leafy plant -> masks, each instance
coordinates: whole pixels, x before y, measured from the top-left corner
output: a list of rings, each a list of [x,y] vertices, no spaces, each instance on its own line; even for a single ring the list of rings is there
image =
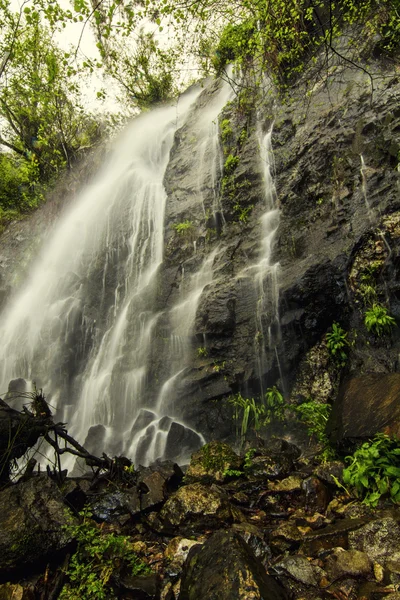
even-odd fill
[[[197,349],[197,353],[199,357],[206,357],[208,356],[208,352],[206,347],[200,347]]]
[[[335,360],[343,367],[347,359],[347,354],[345,349],[349,346],[349,342],[347,338],[347,333],[338,323],[334,322],[332,326],[332,330],[326,334],[326,341],[327,347],[330,353]]]
[[[186,221],[178,223],[172,225],[173,228],[178,234],[183,235],[193,231],[194,226],[192,221],[188,220],[184,220]]]
[[[238,421],[241,420],[240,435],[243,440],[246,435],[249,425],[253,425],[254,429],[257,430],[260,428],[260,420],[264,412],[264,407],[256,402],[254,398],[243,398],[240,393],[232,396],[227,401],[234,406],[235,410],[234,419]]]
[[[104,533],[92,520],[90,510],[85,509],[80,513],[81,521],[78,525],[72,524],[65,526],[66,531],[78,542],[77,550],[71,558],[66,575],[70,581],[63,588],[59,596],[60,600],[104,600],[114,597],[112,590],[112,575],[122,567],[126,567],[134,575],[146,574],[152,571],[143,561],[141,561],[131,547],[131,543],[128,537],[111,533]]]
[[[223,119],[220,123],[221,138],[224,143],[232,134],[233,132],[230,119]]]
[[[234,420],[241,421],[240,435],[242,439],[246,436],[249,426],[253,427],[255,431],[259,430],[261,426],[269,423],[274,420],[283,420],[284,416],[284,400],[282,395],[277,388],[274,386],[267,390],[264,398],[261,402],[251,398],[243,398],[239,392],[236,396],[231,396],[228,400],[235,408]]]
[[[229,154],[224,164],[224,171],[226,175],[229,175],[233,173],[233,172],[237,167],[239,163],[239,157],[232,154]]]
[[[225,469],[223,473],[223,476],[226,477],[239,477],[243,475],[244,474],[242,471],[233,469]]]
[[[243,465],[245,470],[250,468],[252,466],[253,462],[253,458],[256,452],[256,450],[255,448],[251,448],[245,453],[244,458],[244,465]]]
[[[285,404],[283,396],[276,386],[268,388],[265,394],[265,396],[264,425],[274,420],[282,421],[284,418],[284,410]]]
[[[397,324],[394,318],[388,314],[387,309],[383,306],[379,304],[374,304],[370,309],[366,310],[364,318],[364,322],[368,331],[373,333],[381,337],[384,333],[389,333],[392,328]]]
[[[326,426],[331,410],[331,405],[327,404],[323,404],[312,400],[310,400],[300,405],[295,409],[298,414],[307,427],[309,436],[315,436],[318,441],[323,447],[323,449],[318,456],[322,462],[326,462],[335,458],[335,451],[331,446],[325,432]]]
[[[384,434],[377,434],[373,439],[365,443],[350,456],[344,460],[350,465],[343,470],[343,483],[354,487],[359,497],[363,498],[363,503],[375,507],[382,496],[388,494],[394,503],[400,503],[400,444],[398,439],[390,437]]]

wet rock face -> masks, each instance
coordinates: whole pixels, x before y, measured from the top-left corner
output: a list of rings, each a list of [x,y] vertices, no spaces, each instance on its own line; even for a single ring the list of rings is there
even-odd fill
[[[255,600],[286,600],[288,596],[272,577],[267,574],[250,549],[239,535],[231,532],[219,531],[212,536],[203,546],[192,549],[188,557],[182,582],[180,600],[196,600],[200,598],[206,598],[210,600],[247,600],[251,598]]]
[[[333,410],[328,425],[328,431],[332,441],[341,444],[354,440],[373,437],[376,433],[381,432],[399,437],[400,433],[400,374],[396,373],[387,374],[381,373],[372,373],[349,379],[343,386],[336,401],[333,406]]]

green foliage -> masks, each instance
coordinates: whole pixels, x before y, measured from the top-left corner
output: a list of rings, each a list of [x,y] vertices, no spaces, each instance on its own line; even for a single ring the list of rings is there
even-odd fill
[[[228,402],[234,406],[235,411],[234,418],[237,422],[241,421],[240,430],[240,435],[243,440],[245,437],[249,426],[253,426],[256,431],[260,428],[260,419],[263,413],[263,406],[257,403],[254,398],[243,398],[241,394],[239,393],[228,398]]]
[[[240,435],[243,440],[251,426],[255,431],[259,430],[261,426],[266,425],[274,421],[282,421],[284,418],[284,409],[285,405],[283,396],[275,386],[267,389],[264,399],[258,400],[251,398],[243,398],[240,393],[228,398],[228,402],[233,405],[235,409],[234,418],[240,425]]]
[[[200,347],[197,349],[197,353],[199,357],[206,357],[208,356],[208,352],[206,347]]]
[[[212,59],[212,63],[215,70],[218,75],[224,70],[227,64],[250,55],[254,44],[254,34],[256,26],[254,19],[249,19],[237,24],[229,24],[223,29]]]
[[[77,525],[73,524],[66,526],[66,530],[78,543],[77,551],[71,558],[66,575],[70,581],[63,588],[59,597],[63,600],[105,600],[114,597],[112,586],[112,576],[123,567],[127,568],[132,575],[139,575],[151,572],[150,568],[133,552],[130,541],[128,537],[111,533],[105,533],[91,519],[91,512],[86,509],[80,513],[81,523]]]
[[[3,224],[8,221],[19,217],[20,213],[26,212],[36,207],[42,201],[42,187],[39,182],[38,164],[36,160],[27,160],[10,153],[0,153],[0,220]]]
[[[318,456],[322,462],[333,460],[336,456],[334,451],[330,444],[325,432],[326,426],[331,410],[331,406],[328,404],[324,404],[311,400],[298,406],[295,409],[299,415],[303,423],[307,426],[309,435],[314,436],[323,447],[323,449]]]
[[[348,335],[338,323],[334,322],[332,326],[332,330],[326,334],[326,341],[327,347],[329,351],[333,358],[337,361],[340,366],[344,366],[346,362],[347,358],[347,354],[346,350],[349,346],[349,342],[346,335]]]
[[[384,434],[378,434],[370,441],[365,443],[350,456],[345,459],[349,466],[344,469],[343,474],[344,484],[354,487],[359,497],[363,498],[363,502],[370,506],[375,507],[382,496],[388,495],[394,503],[400,503],[400,446],[399,441]]]
[[[285,402],[283,397],[281,393],[276,386],[267,389],[265,396],[264,424],[270,423],[272,420],[283,421],[284,419],[284,414]]]
[[[221,138],[223,142],[225,142],[232,136],[233,132],[233,131],[230,119],[223,119],[220,123]]]
[[[193,222],[189,220],[185,220],[184,222],[177,223],[172,226],[173,228],[178,234],[183,235],[193,232],[194,227]]]
[[[231,175],[236,169],[239,163],[239,156],[235,156],[231,154],[229,154],[226,159],[225,163],[224,164],[224,171],[225,175]]]
[[[239,477],[243,475],[244,474],[243,471],[232,469],[225,469],[223,472],[223,476],[226,477]]]
[[[251,448],[245,453],[244,458],[244,465],[243,465],[245,470],[251,468],[251,467],[253,463],[253,458],[256,452],[256,450],[255,448]]]
[[[387,309],[383,306],[379,304],[373,304],[371,308],[367,309],[364,316],[364,322],[366,327],[368,331],[373,333],[379,336],[389,333],[396,324],[396,322],[394,318],[388,314]]]

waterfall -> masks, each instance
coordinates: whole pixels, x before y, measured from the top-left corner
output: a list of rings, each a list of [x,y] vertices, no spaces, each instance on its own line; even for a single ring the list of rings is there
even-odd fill
[[[32,269],[24,288],[11,299],[1,317],[1,390],[6,391],[11,379],[24,378],[45,390],[59,420],[68,423],[70,433],[83,443],[91,426],[102,426],[104,449],[111,452],[134,451],[131,441],[138,426],[137,416],[142,406],[143,389],[146,385],[148,356],[153,332],[160,314],[155,309],[154,302],[157,274],[163,259],[163,237],[166,196],[163,181],[176,130],[181,127],[201,90],[196,87],[181,97],[177,105],[159,108],[135,119],[122,136],[106,165],[58,223]]]
[[[273,263],[272,258],[273,245],[279,225],[279,217],[278,200],[273,175],[273,153],[271,141],[273,128],[271,127],[264,135],[260,130],[259,137],[260,155],[263,179],[266,210],[261,219],[262,226],[260,259],[254,267],[255,273],[255,281],[257,296],[256,321],[256,333],[254,343],[258,374],[262,394],[264,393],[263,384],[263,378],[268,369],[266,352],[266,348],[274,350],[279,366],[279,360],[277,349],[280,339],[279,314],[279,299],[278,280],[279,262]]]

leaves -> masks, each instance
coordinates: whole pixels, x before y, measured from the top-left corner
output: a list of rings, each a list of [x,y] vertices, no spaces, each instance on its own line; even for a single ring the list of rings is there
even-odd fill
[[[78,525],[70,524],[65,529],[78,543],[77,551],[71,558],[67,574],[69,581],[63,588],[60,595],[60,600],[84,600],[92,598],[98,600],[114,597],[112,591],[111,578],[113,573],[125,566],[133,575],[146,574],[152,570],[142,561],[138,557],[132,549],[130,540],[127,536],[117,535],[113,533],[104,533],[91,519],[91,512],[86,508],[80,513],[81,521]]]
[[[365,312],[364,321],[366,327],[368,331],[380,336],[386,333],[389,333],[392,328],[396,325],[396,321],[393,317],[388,314],[387,309],[383,306],[379,304],[373,304],[373,306]]]
[[[349,465],[343,472],[343,480],[346,485],[353,486],[357,494],[362,498],[364,503],[375,508],[382,496],[389,493],[392,501],[396,503],[400,503],[400,450],[399,441],[384,434],[377,434],[370,442],[366,442],[351,456],[345,457]]]

